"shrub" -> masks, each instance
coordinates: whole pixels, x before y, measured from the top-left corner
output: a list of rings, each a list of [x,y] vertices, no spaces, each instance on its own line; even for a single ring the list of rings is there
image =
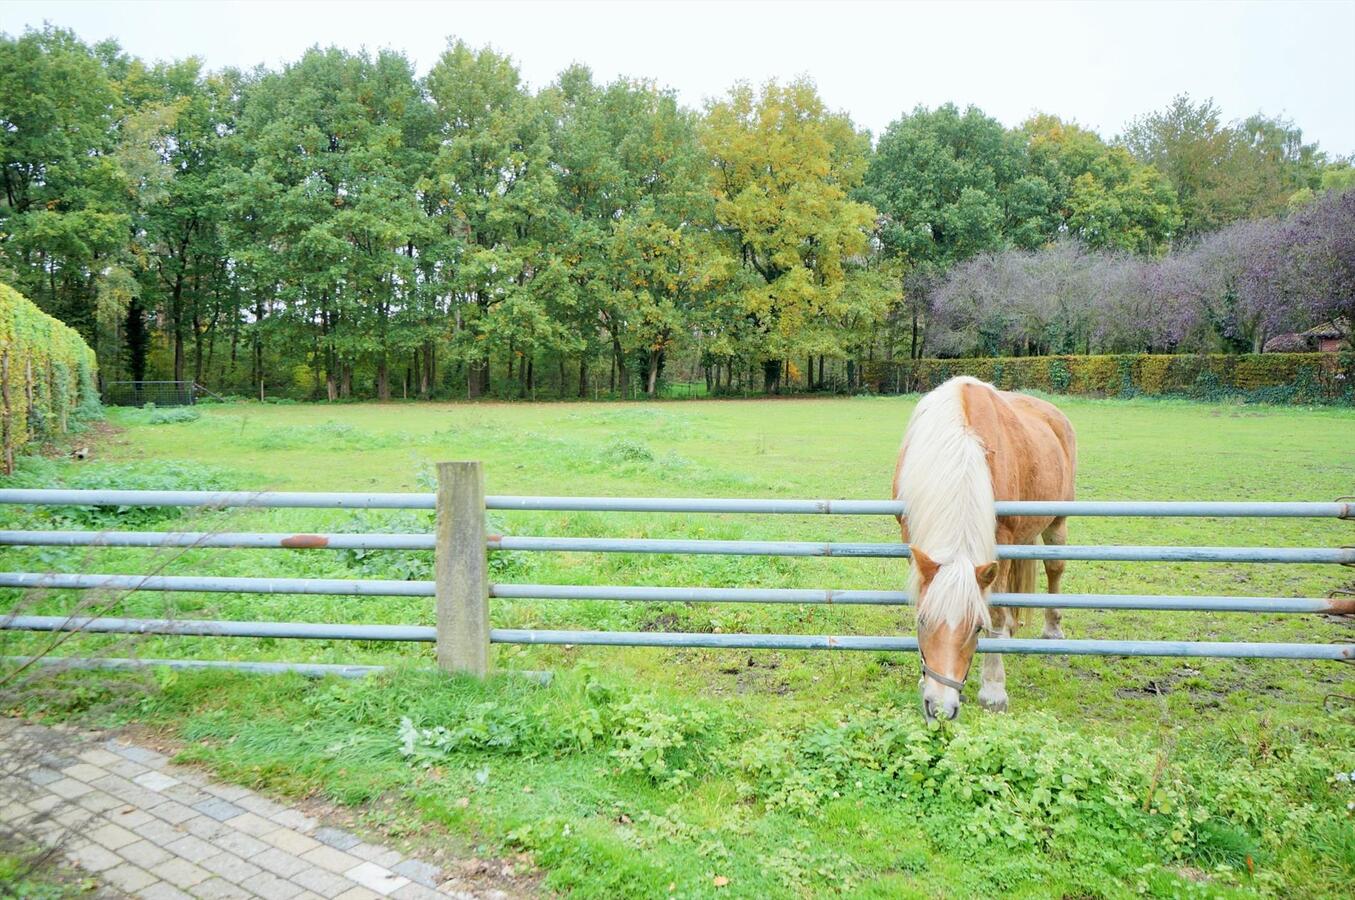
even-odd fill
[[[1283,404],[1346,403],[1355,401],[1355,352],[1224,355],[1126,355],[907,360],[876,364],[865,373],[868,381],[878,389],[925,392],[956,375],[968,375],[1006,389],[1032,389],[1071,394],[1100,396],[1175,395],[1210,401],[1238,398],[1244,401]]]
[[[3,426],[0,442],[5,474],[13,473],[15,453],[23,448],[30,440],[67,432],[74,418],[99,416],[95,354],[77,332],[42,311],[10,286],[0,284],[0,378]]]
[[[147,421],[149,425],[182,424],[196,421],[201,418],[201,413],[189,407],[181,407],[154,411]]]

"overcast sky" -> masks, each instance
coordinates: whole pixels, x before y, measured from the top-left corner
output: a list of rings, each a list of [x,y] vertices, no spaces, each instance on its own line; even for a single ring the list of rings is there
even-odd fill
[[[878,135],[890,121],[919,104],[974,104],[1011,126],[1035,111],[1054,112],[1113,137],[1133,116],[1164,107],[1177,92],[1216,100],[1229,120],[1259,111],[1289,117],[1331,154],[1355,154],[1355,1],[1244,3],[977,3],[663,2],[279,2],[20,2],[0,0],[0,30],[13,34],[48,20],[92,41],[113,36],[129,51],[148,60],[200,55],[211,67],[281,65],[314,44],[403,50],[425,73],[452,35],[511,54],[532,86],[541,87],[572,61],[586,63],[602,81],[619,76],[649,77],[675,89],[695,107],[736,82],[811,76],[828,103]]]

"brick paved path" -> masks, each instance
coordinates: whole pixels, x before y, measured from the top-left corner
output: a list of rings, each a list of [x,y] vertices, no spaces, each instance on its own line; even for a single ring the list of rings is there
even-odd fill
[[[355,900],[385,896],[407,900],[505,898],[503,891],[475,893],[444,877],[437,868],[384,847],[366,843],[347,831],[328,827],[242,787],[213,783],[194,771],[172,766],[164,755],[128,743],[0,718],[0,755],[8,782],[0,788],[0,823],[41,844],[58,844],[68,860],[109,886],[148,900],[179,898],[263,898],[285,900],[322,897]]]

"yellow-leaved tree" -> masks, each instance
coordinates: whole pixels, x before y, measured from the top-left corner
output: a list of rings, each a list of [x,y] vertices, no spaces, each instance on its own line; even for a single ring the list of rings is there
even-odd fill
[[[850,192],[861,182],[868,160],[870,139],[844,114],[828,110],[811,80],[802,79],[783,85],[771,81],[759,92],[747,85],[736,86],[725,99],[709,104],[702,131],[703,145],[711,160],[710,187],[716,201],[717,228],[740,263],[743,277],[734,283],[732,302],[721,305],[728,315],[743,317],[744,323],[726,323],[728,333],[743,333],[751,346],[739,348],[762,359],[766,390],[778,389],[784,361],[800,352],[803,339],[816,331],[816,324],[839,315],[848,264],[865,256],[876,213],[871,206],[850,200]]]

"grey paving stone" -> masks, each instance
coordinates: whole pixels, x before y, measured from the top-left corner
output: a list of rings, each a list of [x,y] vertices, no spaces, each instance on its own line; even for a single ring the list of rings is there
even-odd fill
[[[263,836],[262,840],[284,851],[298,856],[322,845],[319,842],[290,828],[280,828]]]
[[[361,886],[354,886],[354,887],[337,896],[336,900],[374,900],[382,895]]]
[[[201,867],[233,883],[239,883],[260,872],[260,868],[229,852],[223,852],[200,863]]]
[[[127,759],[120,758],[118,762],[109,764],[105,768],[110,772],[121,777],[129,779],[148,771],[147,767]]]
[[[35,785],[48,785],[59,780],[63,777],[60,773],[52,769],[41,767],[26,770],[23,777]]]
[[[382,846],[363,842],[351,848],[348,852],[366,861],[372,862],[379,866],[388,867],[401,860],[402,856],[398,852]]]
[[[144,900],[193,900],[192,895],[162,881],[154,884],[138,892],[138,896]]]
[[[269,846],[257,838],[237,831],[229,830],[213,840],[214,845],[247,859],[266,850]]]
[[[78,798],[76,802],[83,808],[94,813],[104,813],[122,806],[122,801],[102,791],[96,789]]]
[[[435,887],[439,881],[440,869],[427,863],[414,859],[406,859],[389,867],[394,872],[404,876],[415,882],[428,887]]]
[[[267,870],[283,877],[289,877],[307,867],[307,862],[296,856],[274,847],[270,847],[269,849],[250,858],[250,862]]]
[[[352,883],[338,874],[316,867],[311,866],[291,876],[291,880],[299,885],[324,897],[333,897],[352,887]]]
[[[228,825],[204,815],[198,815],[174,827],[179,830],[193,835],[215,844],[224,834],[235,833]]]
[[[277,829],[277,824],[252,812],[247,812],[227,820],[225,823],[236,830],[259,838]]]
[[[242,797],[249,796],[253,793],[246,788],[236,785],[208,783],[202,786],[205,791],[215,796],[228,801],[235,801]]]
[[[192,806],[193,809],[218,821],[222,822],[243,814],[245,810],[220,798],[212,797],[212,798],[199,801]]]
[[[361,885],[382,895],[387,895],[411,882],[408,878],[394,873],[389,869],[371,862],[365,862],[344,873],[344,877],[356,882]]]
[[[131,778],[132,782],[146,789],[157,792],[163,792],[180,784],[179,780],[159,771],[153,769]]]
[[[136,842],[138,838],[136,834],[118,825],[108,822],[88,832],[87,837],[91,840],[115,851]]]
[[[341,874],[359,865],[363,861],[349,854],[327,846],[321,846],[302,855],[302,859],[337,874]]]
[[[261,872],[242,882],[240,886],[267,900],[290,900],[303,891],[301,887],[270,872]]]
[[[340,850],[348,850],[362,842],[358,837],[349,832],[342,829],[330,827],[322,827],[315,830],[311,836],[323,843]]]
[[[250,896],[249,892],[216,876],[190,888],[190,894],[202,900],[247,900]]]
[[[67,777],[63,777],[44,785],[49,791],[65,799],[73,799],[94,790],[90,785]]]
[[[190,807],[207,800],[212,799],[212,795],[193,785],[179,783],[163,790],[164,795]]]
[[[77,761],[61,769],[61,774],[73,779],[87,783],[102,777],[108,773],[104,769],[85,762]]]
[[[150,768],[159,768],[168,762],[168,758],[157,752],[149,750],[133,745],[123,743],[115,738],[106,742],[104,746],[109,751],[125,759]]]
[[[177,840],[167,845],[165,849],[176,856],[192,863],[196,863],[216,855],[221,851],[209,843],[197,837],[190,835],[185,835]]]
[[[186,821],[198,815],[192,808],[173,800],[165,799],[160,803],[147,809],[151,814],[172,824],[177,825]]]
[[[42,752],[37,757],[37,761],[41,764],[54,769],[61,770],[75,765],[80,761],[75,757],[62,753]]]
[[[103,846],[96,844],[87,843],[81,846],[70,849],[66,852],[67,858],[80,868],[90,872],[97,873],[109,868],[122,864],[125,860]]]
[[[270,816],[271,820],[285,827],[302,832],[308,832],[318,824],[312,819],[293,809],[285,809]]]
[[[79,760],[98,766],[105,768],[118,762],[122,759],[116,755],[111,753],[104,749],[96,748],[91,748],[78,753]]]
[[[212,878],[212,873],[182,858],[175,858],[151,868],[151,872],[163,880],[180,888],[189,889]]]
[[[130,893],[134,893],[156,882],[157,878],[144,869],[129,863],[124,863],[118,866],[110,868],[100,873],[100,879],[115,887]]]
[[[160,846],[145,839],[141,839],[118,850],[119,855],[130,862],[147,869],[166,861],[172,858],[170,853]]]
[[[402,900],[447,900],[448,895],[418,883],[412,882],[392,892],[390,896]]]
[[[286,808],[257,794],[252,793],[237,799],[235,803],[249,812],[254,813],[262,817],[271,819],[275,815],[281,812]]]

